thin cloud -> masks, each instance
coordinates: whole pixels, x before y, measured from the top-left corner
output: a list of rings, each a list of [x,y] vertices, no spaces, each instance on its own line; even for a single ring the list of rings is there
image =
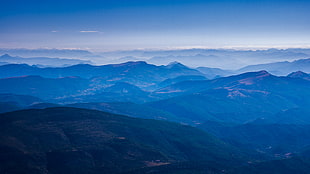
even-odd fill
[[[50,31],[54,33],[58,32],[60,31],[54,30]]]
[[[83,30],[78,32],[85,33],[99,33],[99,31],[91,30]]]

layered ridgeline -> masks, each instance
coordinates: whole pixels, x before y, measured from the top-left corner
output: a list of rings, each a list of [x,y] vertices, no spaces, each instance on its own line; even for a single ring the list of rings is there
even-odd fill
[[[43,100],[36,97],[31,96],[27,95],[20,95],[3,93],[1,94],[0,95],[0,113],[7,112],[11,111],[18,110],[37,104],[45,102]]]
[[[219,165],[210,169],[210,172],[215,171],[220,171],[229,166],[241,164],[245,158],[240,152],[231,146],[204,132],[192,127],[161,121],[138,119],[92,110],[69,108],[51,108],[40,110],[34,109],[11,112],[0,115],[0,150],[1,154],[0,159],[0,173],[118,173],[148,167],[174,164],[193,161],[219,161],[226,165]]]
[[[141,62],[128,62],[121,64],[116,64],[100,66],[94,66],[85,64],[59,68],[40,68],[23,64],[13,64],[0,66],[1,77],[0,82],[0,93],[12,93],[26,95],[32,95],[47,100],[54,100],[66,102],[72,102],[76,101],[83,102],[106,101],[104,102],[119,101],[127,101],[140,103],[156,99],[148,95],[150,93],[142,90],[149,90],[168,85],[184,80],[205,79],[204,74],[196,70],[187,67],[178,63],[173,63],[166,66],[157,66]]]
[[[272,62],[291,61],[301,59],[305,59],[310,57],[310,49],[302,49],[298,48],[290,49],[278,49],[256,50],[245,50],[223,49],[188,49],[166,50],[133,50],[123,51],[101,52],[91,52],[86,50],[66,49],[0,49],[0,55],[9,54],[13,57],[17,56],[26,58],[31,57],[57,57],[62,58],[92,60],[97,64],[118,63],[128,61],[146,61],[153,64],[167,64],[170,62],[177,61],[188,66],[197,67],[215,67],[227,69],[237,69],[241,67],[246,66],[250,63],[253,64],[259,64]],[[36,62],[44,62],[40,64],[60,64],[62,61],[54,62],[50,62],[38,59]],[[21,61],[27,61],[26,59]]]
[[[127,106],[117,106],[115,110],[113,109],[108,110],[109,112],[127,114],[131,116],[138,115],[143,115],[139,111],[146,110],[142,107],[147,107],[167,113],[156,117],[172,121],[183,122],[189,124],[199,124],[205,121],[215,121],[241,123],[252,121],[261,118],[272,118],[274,121],[274,115],[288,109],[299,108],[304,108],[310,103],[309,98],[310,81],[308,79],[308,74],[301,72],[297,72],[290,74],[286,77],[275,76],[265,71],[252,72],[248,73],[210,80],[206,80],[203,74],[178,63],[174,63],[166,66],[157,66],[148,64],[144,62],[127,62],[129,63],[100,66],[82,65],[60,68],[43,68],[33,67],[26,65],[10,65],[0,66],[0,70],[3,76],[13,75],[18,73],[26,76],[12,77],[8,77],[0,79],[0,93],[6,93],[21,95],[29,95],[43,99],[45,102],[63,104],[71,103],[90,103],[125,102],[138,103],[143,105],[131,104]],[[87,104],[82,106],[87,109]],[[140,106],[142,109],[135,109]]]
[[[80,65],[58,68],[41,68],[25,65],[5,65],[0,67],[1,76],[0,83],[0,112],[5,112],[29,108],[46,109],[40,110],[28,110],[2,114],[0,118],[1,138],[1,172],[9,172],[27,171],[31,173],[40,172],[61,173],[114,172],[137,173],[211,173],[243,173],[269,171],[280,173],[284,171],[306,173],[309,155],[304,155],[303,151],[309,147],[310,113],[310,87],[309,74],[299,71],[293,72],[286,76],[275,76],[266,71],[249,72],[237,75],[207,80],[207,75],[176,62],[166,66],[157,66],[141,62],[129,62],[127,63],[100,66]],[[247,161],[252,164],[239,167],[230,161]],[[177,123],[149,120],[142,120],[146,118],[177,122]],[[250,157],[246,157],[234,147],[242,149]],[[182,126],[176,123],[189,125],[197,127]],[[137,118],[126,117],[113,114],[119,114]],[[297,167],[281,166],[291,164]],[[49,108],[61,106],[66,108]],[[85,109],[74,109],[70,107],[81,108]],[[93,110],[109,112],[105,113]]]
[[[110,81],[115,82],[115,81],[131,83],[136,85],[140,87],[144,87],[152,85],[152,83],[160,82],[169,78],[174,78],[183,75],[199,75],[203,76],[203,74],[197,70],[192,69],[185,66],[179,63],[173,63],[166,66],[157,66],[140,61],[138,62],[130,62],[119,64],[112,64],[99,66],[95,66],[87,64],[81,64],[67,67],[51,68],[41,68],[24,64],[12,64],[0,66],[0,78],[4,78],[18,76],[32,75],[36,75],[41,76],[47,78],[57,78],[62,77],[75,76],[86,79],[93,78],[98,81]]]
[[[309,73],[310,73],[310,58],[306,59],[301,59],[289,62],[289,61],[278,62],[262,64],[254,65],[247,66],[238,70],[237,72],[239,73],[253,71],[266,70],[276,75],[286,75],[292,72],[297,71],[303,71]]]
[[[5,55],[0,56],[0,62],[2,62],[2,64],[24,64],[42,66],[48,66],[52,67],[63,66],[71,66],[77,64],[89,64],[93,63],[91,61],[75,59],[67,59],[59,58],[41,57],[34,57],[26,58],[15,56],[11,56],[7,54],[3,54]]]
[[[213,80],[191,81],[182,82],[154,91],[152,95],[161,95],[170,96],[171,98],[164,100],[149,103],[146,105],[159,109],[167,111],[176,115],[181,119],[193,121],[197,123],[201,123],[208,120],[226,122],[244,123],[255,120],[255,119],[268,117],[287,109],[309,106],[310,102],[310,81],[299,78],[283,77],[274,76],[265,71],[261,71],[257,72],[252,72]]]

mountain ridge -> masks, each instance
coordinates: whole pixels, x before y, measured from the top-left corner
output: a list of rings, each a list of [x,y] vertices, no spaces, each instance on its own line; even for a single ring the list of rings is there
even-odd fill
[[[5,54],[1,56],[0,57],[0,61],[3,62],[7,62],[7,64],[24,64],[40,66],[47,67],[58,67],[71,66],[77,64],[92,64],[92,62],[88,60],[72,59],[57,58],[43,57],[32,57],[26,58],[15,56],[17,57],[10,56],[9,54]]]
[[[308,59],[300,59],[289,62],[290,61],[278,62],[264,64],[250,65],[242,68],[237,71],[239,73],[250,71],[266,70],[276,75],[286,75],[292,72],[297,71],[303,71],[309,73],[310,73],[310,58],[306,58]]]
[[[92,110],[57,107],[59,108],[35,109],[18,111],[2,114],[0,114],[0,142],[1,160],[0,167],[1,171],[11,173],[47,173],[95,173],[99,172],[110,173],[117,173],[154,165],[164,165],[166,164],[197,159],[204,160],[218,160],[229,161],[233,163],[240,164],[240,155],[235,154],[239,151],[206,133],[191,127],[168,122],[133,118]],[[19,164],[17,169],[9,164]],[[14,156],[14,158],[3,159],[10,156]]]

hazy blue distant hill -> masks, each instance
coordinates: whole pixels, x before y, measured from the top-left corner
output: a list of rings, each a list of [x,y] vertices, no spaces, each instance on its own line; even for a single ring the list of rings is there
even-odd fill
[[[308,73],[310,73],[310,59],[300,59],[291,62],[285,61],[286,62],[281,62],[269,63],[265,64],[253,65],[247,66],[238,70],[239,73],[244,72],[253,71],[266,70],[276,75],[286,75],[292,72],[298,71],[302,71]]]
[[[181,82],[161,89],[154,92],[153,95],[164,95],[173,97],[166,100],[158,101],[149,104],[150,106],[167,111],[168,111],[185,119],[190,119],[196,122],[200,122],[203,120],[208,120],[236,122],[243,122],[253,120],[260,117],[273,115],[283,110],[297,107],[298,106],[305,106],[310,104],[310,82],[306,80],[286,77],[280,77],[274,76],[265,71],[256,72],[246,73],[238,75],[211,80],[188,82]]]
[[[210,80],[205,80],[187,81],[183,81],[154,91],[154,95],[158,94],[158,95],[162,94],[174,96],[182,95],[187,94],[204,91],[209,89],[220,88],[226,88],[233,87],[236,85],[245,85],[250,87],[253,85],[254,87],[256,81],[260,82],[260,79],[277,77],[273,76],[272,75],[265,71],[261,71],[257,72],[251,72],[232,76]]]
[[[4,173],[47,173],[87,173],[118,173],[140,168],[177,163],[195,160],[202,161],[219,161],[237,164],[241,160],[243,155],[237,150],[214,137],[204,132],[192,127],[161,121],[138,119],[98,111],[72,108],[51,108],[40,110],[25,110],[2,114],[0,116],[0,150],[1,154],[0,159],[0,170]],[[218,166],[217,170],[222,170],[221,166]]]
[[[301,90],[307,93],[305,89],[307,89],[309,82],[305,80],[287,77],[281,77],[275,76],[271,74],[266,71],[259,71],[257,72],[252,72],[244,73],[227,77],[219,78],[212,80],[199,80],[191,82],[192,81],[185,81],[171,85],[167,87],[157,90],[153,93],[172,93],[170,94],[177,93],[174,95],[180,95],[188,93],[192,93],[204,91],[211,89],[217,89],[222,88],[228,90],[232,90],[245,89],[249,90],[253,89],[260,90],[255,92],[260,92],[267,91],[271,90],[276,93],[281,92],[288,95],[296,89],[298,90],[297,86],[302,86]],[[291,84],[283,87],[282,84],[285,84],[287,83]],[[286,91],[287,88],[290,91]]]
[[[118,63],[121,61],[147,61],[150,63],[161,64],[167,64],[173,61],[177,61],[188,66],[195,67],[209,67],[229,69],[237,69],[252,64],[259,64],[277,61],[291,61],[299,59],[310,58],[310,49],[279,49],[257,50],[245,50],[223,49],[188,49],[166,50],[135,50],[123,51],[101,52],[91,52],[86,50],[66,49],[0,49],[0,54],[9,54],[14,56],[29,57],[56,57],[92,60],[95,64]]]
[[[8,49],[0,48],[0,54],[9,54],[14,56],[29,57],[56,57],[75,58],[82,58],[93,57],[94,55],[94,54],[86,50],[68,49]]]
[[[41,68],[24,64],[12,64],[0,66],[0,70],[2,78],[0,81],[0,93],[13,93],[27,95],[31,95],[45,99],[49,99],[52,102],[74,103],[79,102],[131,102],[140,103],[162,99],[158,96],[151,96],[149,92],[143,91],[159,88],[159,84],[168,79],[174,79],[171,83],[198,78],[205,79],[202,73],[196,70],[187,67],[179,63],[175,63],[164,66],[157,66],[141,62],[126,62],[128,63],[106,65],[102,66],[94,66],[86,64],[81,64],[68,67],[48,68]]]
[[[299,78],[307,80],[310,80],[310,74],[305,73],[301,71],[295,71],[297,72],[293,72],[286,77],[297,78]]]
[[[200,67],[197,67],[199,68],[195,68],[199,71],[205,74],[207,78],[212,79],[220,77],[223,77],[235,74],[235,72],[230,70],[225,70],[218,68],[201,67]]]
[[[3,54],[5,55],[0,56],[0,62],[7,62],[7,64],[24,64],[41,66],[52,67],[56,67],[71,66],[77,64],[91,64],[92,62],[90,61],[74,59],[63,59],[59,58],[41,57],[33,57],[27,58],[17,57],[13,57],[7,54]]]
[[[166,64],[170,62],[177,61],[182,63],[188,66],[195,67],[204,65],[205,66],[220,67],[223,65],[222,62],[225,62],[225,64],[233,64],[234,61],[236,65],[237,64],[239,64],[233,58],[229,59],[230,58],[214,55],[208,55],[200,54],[197,54],[193,55],[172,55],[164,56],[152,57],[151,59],[147,60],[147,62],[155,64]]]
[[[129,62],[125,63],[119,64],[114,64],[99,66],[94,66],[86,64],[74,65],[74,66],[59,68],[40,68],[32,66],[28,66],[23,64],[19,65],[16,64],[0,66],[0,77],[3,78],[16,76],[33,75],[38,75],[44,77],[51,78],[55,78],[73,76],[77,76],[83,78],[93,78],[94,83],[97,83],[97,85],[109,85],[113,84],[117,82],[125,82],[130,83],[142,88],[146,88],[157,84],[169,78],[174,78],[179,76],[190,75],[198,75],[203,76],[205,75],[196,70],[192,69],[180,64],[176,64],[165,66],[157,66],[149,64],[145,62]]]
[[[102,53],[100,54],[106,57],[117,57],[119,58],[127,56],[133,56],[135,61],[136,60],[141,57],[141,60],[156,64],[168,64],[169,62],[176,61],[191,67],[199,67],[203,66],[205,67],[222,68],[226,69],[235,70],[248,65],[253,64],[259,64],[272,62],[277,61],[293,61],[293,60],[309,58],[310,57],[310,53],[309,49],[278,49],[256,50],[245,50],[223,49],[179,49],[177,50],[144,50],[122,51],[110,52]]]
[[[76,77],[54,78],[46,78],[38,76],[26,76],[6,78],[0,79],[0,93],[12,93],[26,95],[30,95],[48,100],[48,102],[63,103],[116,102],[127,102],[142,103],[164,99],[168,99],[150,104],[158,109],[170,112],[179,117],[178,121],[182,120],[191,121],[205,121],[209,119],[214,120],[243,122],[257,119],[266,114],[270,116],[283,110],[310,104],[310,102],[307,97],[309,94],[310,81],[298,78],[284,77],[280,77],[274,76],[265,71],[247,73],[211,80],[199,80],[202,76],[193,75],[183,76],[179,74],[197,73],[197,71],[188,68],[180,64],[171,64],[167,66],[158,66],[146,64],[145,62],[130,62],[128,63],[103,66],[79,65],[63,68],[39,68],[26,65],[8,65],[0,67],[4,72],[9,71],[15,68],[16,73],[24,71],[31,73],[34,71],[46,71],[45,74],[62,71],[66,68],[66,73],[71,74],[83,75],[83,72],[88,72],[83,76],[97,72],[103,74],[96,74],[103,76],[86,79]],[[145,91],[140,87],[147,84],[152,86],[144,86],[144,88],[149,88],[159,87],[161,83],[166,87],[150,92]],[[108,67],[110,76],[97,69],[104,69]],[[19,71],[15,66],[20,67]],[[114,76],[116,79],[109,79]],[[176,76],[176,78],[166,78]],[[172,85],[166,86],[171,83]]]

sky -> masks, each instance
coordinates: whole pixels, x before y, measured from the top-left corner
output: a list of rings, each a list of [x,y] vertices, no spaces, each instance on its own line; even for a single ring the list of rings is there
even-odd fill
[[[26,48],[30,49],[43,48],[72,49],[87,49],[93,51],[129,50],[136,49],[167,49],[190,48],[255,48],[310,47],[310,0],[304,0],[108,0],[89,0],[85,1],[79,0],[29,0],[25,1],[17,0],[2,0],[0,14],[0,48]]]

